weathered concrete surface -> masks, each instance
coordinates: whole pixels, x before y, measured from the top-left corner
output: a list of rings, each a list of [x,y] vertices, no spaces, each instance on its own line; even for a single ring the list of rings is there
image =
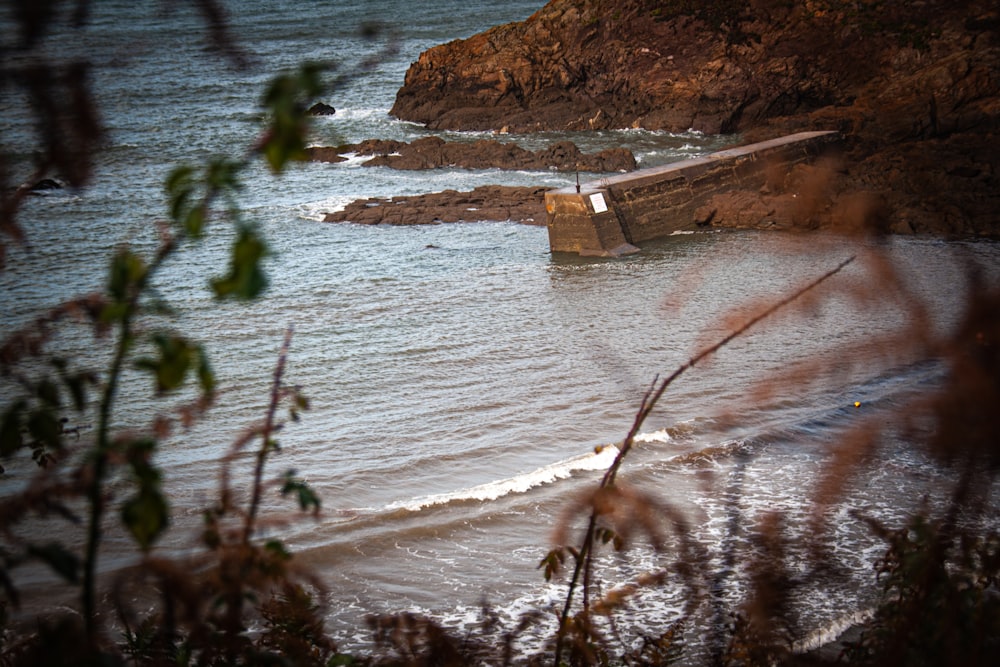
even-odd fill
[[[678,231],[691,230],[711,224],[712,212],[704,207],[715,195],[732,190],[766,187],[770,180],[780,180],[792,168],[836,149],[842,136],[833,130],[800,133],[721,151],[702,157],[593,181],[547,192],[545,198],[550,247],[553,252],[570,252],[588,256],[616,256],[638,251],[636,244],[666,236]]]

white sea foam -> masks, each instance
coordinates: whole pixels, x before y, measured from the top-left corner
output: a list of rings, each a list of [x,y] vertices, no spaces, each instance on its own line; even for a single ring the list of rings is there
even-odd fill
[[[644,443],[666,443],[671,441],[672,437],[666,428],[665,428],[649,433],[640,433],[635,436],[634,441]]]
[[[341,121],[352,120],[369,121],[390,120],[387,109],[379,107],[366,107],[358,108],[344,107],[336,109],[336,114],[327,118]]]
[[[806,653],[838,639],[842,634],[853,626],[867,623],[874,615],[874,609],[866,609],[843,615],[825,626],[817,629],[801,639],[792,643],[792,653]]]
[[[402,509],[416,511],[429,507],[467,500],[487,501],[494,500],[512,494],[526,492],[530,489],[570,477],[574,472],[603,470],[610,466],[619,452],[617,447],[610,445],[598,449],[591,453],[552,464],[518,476],[451,492],[420,497],[391,504],[385,509],[390,510]]]
[[[317,221],[322,221],[327,213],[343,210],[350,202],[354,201],[355,197],[341,196],[337,196],[315,201],[303,203],[296,206],[298,215],[301,219]]]
[[[354,167],[364,165],[362,164],[371,159],[372,155],[362,155],[354,151],[341,154],[341,156],[345,160],[336,164],[341,167]]]

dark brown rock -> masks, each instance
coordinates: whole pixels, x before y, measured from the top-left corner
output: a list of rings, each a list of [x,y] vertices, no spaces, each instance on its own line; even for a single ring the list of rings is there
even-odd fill
[[[330,116],[336,114],[336,109],[332,106],[321,102],[317,102],[308,109],[308,113],[314,116]]]
[[[310,147],[306,149],[309,160],[318,162],[335,163],[342,162],[346,160],[337,148],[329,147]]]
[[[61,190],[65,187],[61,183],[53,179],[45,178],[33,184],[28,190],[31,193],[35,194],[48,192],[56,190]]]
[[[310,159],[329,162],[344,160],[343,155],[349,153],[373,157],[364,163],[365,166],[385,166],[396,169],[411,170],[442,168],[529,170],[583,171],[601,173],[628,171],[636,169],[636,162],[631,150],[619,148],[607,149],[594,154],[583,154],[573,142],[562,141],[536,152],[524,149],[513,143],[482,139],[474,142],[447,142],[439,137],[432,136],[419,139],[409,143],[391,140],[370,139],[357,144],[340,146],[336,148],[310,148]],[[328,159],[335,154],[339,160]]]
[[[410,68],[391,113],[434,129],[523,131],[638,127],[679,131],[692,128],[712,133],[741,132],[744,144],[805,130],[840,130],[847,138],[844,162],[825,180],[824,206],[802,206],[795,190],[733,194],[730,211],[721,199],[712,224],[745,226],[844,227],[851,210],[869,225],[899,233],[1000,234],[1000,47],[998,11],[993,0],[925,1],[884,0],[878,3],[816,3],[763,0],[747,3],[691,3],[627,0],[609,4],[586,0],[553,0],[529,19],[427,50]]]
[[[611,5],[585,0],[553,0],[528,19],[430,49],[411,65],[391,113],[434,129],[479,130],[507,128],[514,131],[640,127],[681,131],[691,128],[716,133],[742,131],[775,117],[852,104],[876,81],[895,83],[905,106],[912,96],[905,77],[960,49],[975,60],[982,51],[995,50],[996,21],[970,21],[969,17],[995,15],[995,6],[987,0],[914,3],[902,0],[887,0],[851,14],[852,3],[824,12],[809,3],[765,0],[749,3],[665,3],[658,0],[622,0]]]
[[[512,221],[525,224],[544,225],[546,221],[544,198],[546,188],[501,186],[492,185],[479,187],[470,192],[459,192],[452,190],[409,197],[373,198],[352,202],[342,211],[326,214],[324,222],[351,222],[361,224],[417,225],[459,222]]]

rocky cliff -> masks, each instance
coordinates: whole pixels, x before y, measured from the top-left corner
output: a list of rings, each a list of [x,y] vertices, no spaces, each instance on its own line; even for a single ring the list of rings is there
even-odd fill
[[[802,226],[831,225],[841,199],[863,190],[876,222],[896,232],[997,233],[1000,229],[1000,182],[996,156],[1000,154],[1000,15],[994,0],[704,0],[553,0],[528,19],[427,50],[410,68],[391,113],[436,129],[530,131],[538,130],[639,127],[677,131],[692,129],[713,133],[739,133],[748,142],[806,129],[838,129],[847,136],[846,160],[827,175],[826,192]]]
[[[512,131],[639,127],[677,131],[692,129],[713,133],[739,132],[771,118],[885,98],[886,86],[921,98],[923,122],[930,122],[930,97],[937,96],[939,125],[954,103],[963,104],[997,78],[996,2],[985,0],[761,0],[746,2],[730,0],[553,0],[524,22],[496,27],[486,32],[430,49],[411,65],[391,113],[436,129],[481,130],[507,128]]]

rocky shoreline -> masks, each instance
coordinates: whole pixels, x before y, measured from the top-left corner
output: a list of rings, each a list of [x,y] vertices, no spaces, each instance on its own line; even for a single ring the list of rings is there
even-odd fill
[[[846,137],[843,159],[797,175],[767,190],[720,194],[712,225],[733,227],[772,226],[777,215],[786,229],[824,229],[863,225],[885,233],[1000,236],[1000,36],[1000,15],[994,2],[983,0],[860,3],[841,0],[690,3],[623,0],[610,7],[592,0],[552,0],[527,20],[429,49],[410,67],[391,114],[436,129],[518,132],[638,127],[734,134],[734,142],[748,143],[806,130],[837,129]],[[415,165],[423,157],[396,161]],[[811,206],[801,206],[802,196],[810,197]]]
[[[348,144],[335,147],[312,147],[307,150],[310,160],[322,162],[342,162],[351,154],[369,158],[362,166],[384,166],[395,169],[416,170],[443,168],[525,170],[552,170],[566,172],[575,171],[601,173],[633,171],[636,167],[636,160],[630,150],[621,148],[606,149],[593,154],[584,154],[571,141],[559,141],[539,151],[529,151],[513,143],[482,139],[472,142],[449,142],[433,135],[409,143],[400,141],[372,139],[355,144]]]
[[[376,198],[363,199],[352,202],[343,210],[326,214],[323,222],[349,222],[368,225],[382,224],[397,225],[415,225],[463,222],[508,221],[540,226],[546,224],[544,194],[547,188],[491,185],[479,187],[470,192],[459,192],[452,190],[408,197]]]

